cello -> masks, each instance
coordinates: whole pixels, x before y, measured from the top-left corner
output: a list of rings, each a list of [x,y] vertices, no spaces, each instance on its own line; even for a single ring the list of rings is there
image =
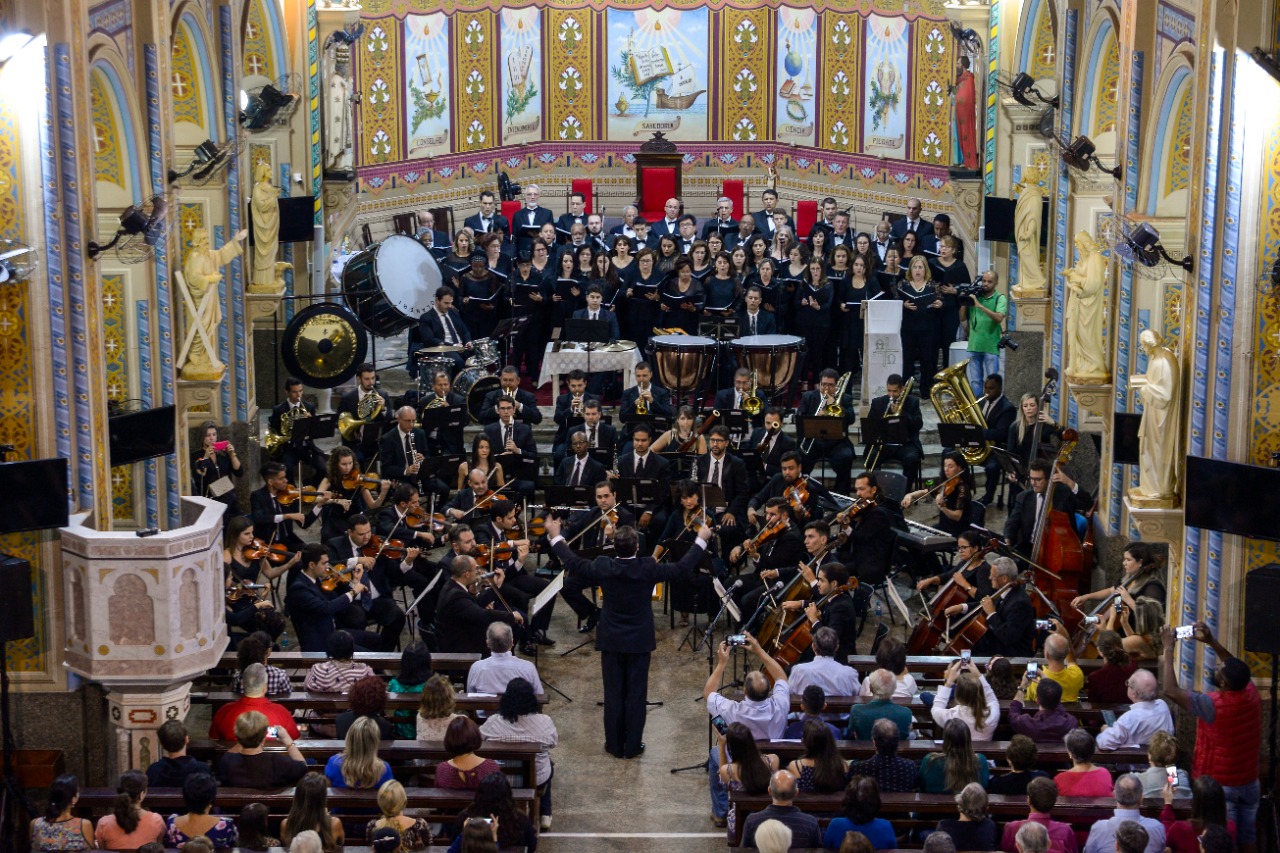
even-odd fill
[[[809,621],[805,609],[802,608],[796,620],[781,630],[779,634],[777,650],[772,656],[775,661],[787,671],[811,648],[813,627]],[[850,578],[848,582],[837,587],[814,603],[819,610],[838,595],[850,592],[858,587],[859,581],[855,578]]]
[[[798,601],[808,597],[810,585],[806,580],[804,571],[799,571],[786,585],[774,600],[776,605],[767,614],[757,635],[757,639],[764,650],[771,656],[779,650],[785,614],[782,604],[788,601]],[[829,540],[823,548],[805,567],[812,573],[815,564],[846,541],[842,536]],[[772,597],[766,589],[765,596]]]
[[[1062,444],[1052,467],[1044,501],[1036,521],[1030,557],[1032,567],[1046,575],[1045,588],[1048,598],[1058,612],[1067,614],[1066,626],[1069,633],[1079,625],[1081,613],[1070,605],[1072,601],[1079,594],[1081,576],[1085,570],[1085,548],[1075,530],[1074,513],[1053,508],[1054,478],[1064,464],[1070,460],[1078,441],[1078,432],[1067,428],[1061,432]]]
[[[947,616],[946,611],[956,605],[967,605],[972,598],[967,590],[956,581],[953,573],[928,604],[927,612],[913,630],[907,642],[908,653],[918,655],[934,654],[946,635]],[[977,552],[964,567],[956,570],[962,572],[971,567],[985,567],[985,556],[997,549],[996,543],[988,543]]]

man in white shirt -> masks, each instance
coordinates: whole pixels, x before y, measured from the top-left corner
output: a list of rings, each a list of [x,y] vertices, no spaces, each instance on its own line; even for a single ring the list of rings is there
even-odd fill
[[[713,718],[720,717],[726,724],[743,723],[757,740],[781,738],[786,726],[786,719],[790,709],[790,693],[787,676],[781,666],[767,654],[752,634],[746,634],[747,648],[764,666],[765,672],[755,671],[748,673],[744,686],[744,699],[737,701],[729,700],[718,692],[729,660],[731,648],[727,642],[722,642],[718,649],[718,660],[704,687],[704,698],[708,712]],[[713,823],[718,826],[726,826],[728,809],[728,794],[719,777],[719,747],[710,749],[709,772]],[[774,681],[772,689],[765,673]]]
[[[1127,680],[1127,694],[1131,704],[1130,709],[1109,726],[1104,725],[1097,739],[1097,747],[1103,751],[1129,746],[1146,747],[1156,732],[1162,731],[1173,734],[1174,726],[1170,711],[1165,701],[1157,698],[1159,691],[1156,675],[1147,670],[1137,668]]]
[[[884,263],[885,255],[891,241],[890,226],[888,220],[883,220],[878,221],[875,227],[875,248],[877,252],[880,263]]]
[[[1121,776],[1114,782],[1114,792],[1116,807],[1111,818],[1095,822],[1092,827],[1082,853],[1113,853],[1116,849],[1116,834],[1120,824],[1126,821],[1135,821],[1148,832],[1148,842],[1144,853],[1162,853],[1165,846],[1165,831],[1160,821],[1143,816],[1140,810],[1143,796],[1143,784],[1137,775],[1130,773]]]
[[[492,622],[486,630],[486,643],[491,655],[473,664],[468,672],[466,687],[467,693],[485,693],[502,694],[512,678],[521,677],[530,682],[536,694],[542,694],[543,688],[535,665],[531,662],[515,657],[512,651],[514,640],[511,625],[501,622]]]
[[[857,670],[835,659],[840,639],[836,631],[828,627],[822,627],[815,632],[812,639],[814,658],[811,662],[793,665],[790,677],[790,690],[793,695],[801,695],[807,686],[814,685],[821,687],[826,695],[845,696],[859,695],[860,685]]]

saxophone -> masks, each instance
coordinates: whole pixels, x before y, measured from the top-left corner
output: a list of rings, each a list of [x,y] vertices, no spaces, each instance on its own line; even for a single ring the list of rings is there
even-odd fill
[[[375,390],[359,401],[355,416],[348,412],[344,412],[340,415],[338,427],[343,440],[350,442],[355,441],[360,428],[378,418],[382,413],[385,407],[385,401]]]

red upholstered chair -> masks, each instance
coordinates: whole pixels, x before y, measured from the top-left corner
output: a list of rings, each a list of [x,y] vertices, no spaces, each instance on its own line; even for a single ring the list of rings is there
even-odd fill
[[[799,240],[806,242],[810,231],[817,222],[818,214],[818,204],[816,200],[802,200],[797,202],[795,221],[796,225],[796,235]]]
[[[508,236],[515,237],[513,224],[516,216],[523,205],[522,201],[516,200],[510,201],[501,201],[501,213],[506,219],[513,232]]]
[[[584,211],[586,215],[591,215],[593,211],[594,192],[593,187],[593,181],[590,179],[572,179],[570,189],[570,196],[574,193],[581,193],[585,199]]]
[[[743,180],[726,180],[722,182],[721,196],[729,198],[732,202],[733,206],[732,210],[734,219],[739,221],[745,212],[745,193]]]
[[[664,206],[669,198],[679,198],[679,171],[672,167],[649,167],[644,169],[642,175],[638,172],[640,216],[650,222],[655,222],[665,217]]]

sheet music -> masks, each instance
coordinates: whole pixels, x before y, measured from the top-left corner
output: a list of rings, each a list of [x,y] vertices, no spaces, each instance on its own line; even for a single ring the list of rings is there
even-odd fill
[[[741,615],[740,610],[735,602],[730,599],[726,601],[727,592],[719,578],[713,575],[712,578],[715,591],[720,600],[726,603],[728,612],[736,622],[741,622]]]
[[[531,602],[528,615],[530,620],[558,595],[564,584],[564,573],[562,569],[550,582]]]

